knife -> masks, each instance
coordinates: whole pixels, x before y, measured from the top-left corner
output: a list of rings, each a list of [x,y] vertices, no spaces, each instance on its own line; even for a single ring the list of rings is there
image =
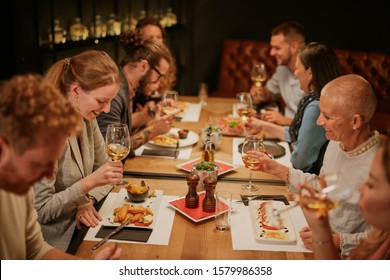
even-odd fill
[[[93,250],[95,250],[108,241],[110,237],[111,237],[118,232],[125,226],[130,222],[131,218],[130,216],[128,219],[127,219],[123,222],[114,230],[106,236],[100,241],[93,246],[92,249]]]
[[[179,150],[179,141],[177,141],[175,152],[174,160],[176,160],[178,156],[179,152],[178,148]]]

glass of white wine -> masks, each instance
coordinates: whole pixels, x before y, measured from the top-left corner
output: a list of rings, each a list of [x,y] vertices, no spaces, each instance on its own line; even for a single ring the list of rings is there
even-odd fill
[[[247,122],[248,118],[250,118],[254,112],[253,105],[252,97],[250,93],[246,92],[241,92],[236,95],[237,102],[236,102],[235,106],[237,114],[239,115],[242,120],[244,127],[245,127],[245,123]],[[245,128],[244,134],[248,133],[247,132]]]
[[[120,123],[113,123],[108,125],[106,132],[106,151],[110,158],[114,161],[120,161],[126,158],[130,152],[131,146],[131,142],[130,133],[127,125]],[[117,183],[117,185],[127,184],[127,182],[122,180]]]
[[[170,90],[165,92],[164,93],[162,97],[161,104],[162,113],[163,115],[167,115],[171,114],[178,113],[179,109],[177,107],[179,99],[179,95],[177,91]]]
[[[248,184],[243,185],[242,188],[243,189],[247,191],[254,191],[258,190],[258,187],[252,184],[252,169],[259,166],[260,164],[260,159],[256,157],[251,156],[246,153],[249,151],[260,151],[260,152],[264,150],[263,140],[262,137],[255,135],[251,135],[246,137],[241,149],[241,153],[242,159],[245,164],[245,165],[250,171]]]
[[[251,74],[251,79],[254,85],[259,88],[263,85],[267,78],[267,72],[265,64],[261,62],[259,62],[253,64]],[[254,97],[254,103],[257,104],[260,102],[261,98],[261,96],[257,95],[255,96]]]
[[[267,73],[266,68],[264,63],[260,62],[258,63],[254,63],[252,67],[252,69],[251,78],[254,85],[258,87],[262,86],[262,84],[266,81],[267,77]]]
[[[269,217],[281,224],[283,223],[283,213],[297,206],[302,206],[317,212],[320,216],[328,212],[328,211],[337,207],[348,200],[352,197],[356,189],[354,185],[344,185],[339,184],[340,173],[336,172],[318,176],[306,182],[302,188],[297,199],[297,204],[287,207],[279,209],[275,208],[270,204],[267,205],[269,208],[267,212]]]

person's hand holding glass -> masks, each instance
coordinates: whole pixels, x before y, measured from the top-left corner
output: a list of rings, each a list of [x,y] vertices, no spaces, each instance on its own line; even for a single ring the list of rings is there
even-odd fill
[[[249,154],[248,155],[248,151],[260,151],[260,152],[264,150],[263,140],[262,137],[255,135],[251,135],[246,137],[241,149],[241,156],[246,168],[249,168],[250,172],[249,179],[249,183],[242,186],[242,189],[248,191],[254,191],[258,190],[258,187],[252,184],[252,169],[257,168],[258,168],[261,162],[259,157],[254,157]]]
[[[131,146],[131,142],[130,133],[127,125],[119,123],[114,123],[108,125],[106,133],[106,151],[110,158],[114,161],[120,161],[126,158],[130,152]],[[116,185],[122,185],[128,182],[120,180]]]

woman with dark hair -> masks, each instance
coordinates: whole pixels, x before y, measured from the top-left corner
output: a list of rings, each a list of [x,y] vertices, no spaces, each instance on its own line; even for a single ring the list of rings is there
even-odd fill
[[[323,87],[330,81],[342,75],[341,66],[335,53],[331,48],[323,44],[313,42],[303,47],[297,56],[294,73],[300,82],[301,88],[305,93],[298,106],[297,112],[290,126],[283,127],[276,124],[252,118],[248,122],[247,126],[251,133],[256,133],[262,130],[270,133],[285,141],[291,143],[293,147],[293,151],[291,155],[291,162],[293,167],[302,171],[311,173],[318,174],[321,168],[324,155],[328,141],[325,136],[325,132],[324,128],[317,125],[316,121],[320,113],[319,106],[320,93]]]

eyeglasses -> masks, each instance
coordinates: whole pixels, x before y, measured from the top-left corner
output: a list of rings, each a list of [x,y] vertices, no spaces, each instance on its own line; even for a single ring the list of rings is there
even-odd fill
[[[165,75],[160,72],[154,65],[150,63],[150,65],[151,69],[155,71],[159,76],[155,81],[152,81],[152,83],[154,83],[158,82],[161,78],[165,76]]]

